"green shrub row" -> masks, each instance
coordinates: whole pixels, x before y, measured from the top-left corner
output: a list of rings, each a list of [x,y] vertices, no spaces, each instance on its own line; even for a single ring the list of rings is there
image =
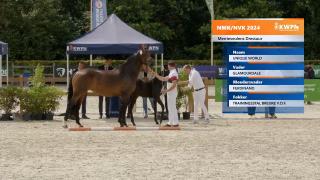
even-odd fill
[[[37,66],[39,64],[44,66],[49,65],[51,66],[52,64],[59,65],[66,65],[66,60],[16,60],[14,61],[10,61],[15,65],[33,66]],[[189,64],[192,65],[210,65],[212,61],[208,60],[173,60],[179,65]],[[305,60],[305,64],[319,65],[320,64],[320,60]],[[113,63],[114,66],[120,65],[124,63],[126,61],[124,60],[114,60]],[[93,60],[93,65],[96,66],[102,65],[104,61],[102,60]],[[219,59],[214,59],[214,65],[223,65],[223,60]],[[81,60],[72,60],[71,62],[70,60],[70,65],[76,65]],[[88,65],[90,61],[88,60],[84,60]],[[158,61],[158,65],[160,65],[161,61],[159,59]],[[170,60],[164,60],[164,63],[168,62]]]
[[[11,86],[0,88],[0,109],[4,110],[6,114],[10,113],[14,110],[20,105],[20,113],[43,114],[49,113],[55,111],[59,106],[59,101],[64,94],[62,90],[52,86],[48,86],[44,84],[44,77],[43,73],[44,69],[43,66],[38,65],[35,71],[34,75],[31,79],[31,88],[15,87],[11,87]]]

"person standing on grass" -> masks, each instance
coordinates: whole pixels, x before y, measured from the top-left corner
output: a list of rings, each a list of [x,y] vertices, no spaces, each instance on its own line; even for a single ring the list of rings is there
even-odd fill
[[[176,69],[176,65],[173,61],[169,61],[168,66],[169,71],[170,71],[168,76],[163,77],[154,72],[149,68],[148,68],[150,72],[154,74],[156,78],[157,78],[161,81],[167,81],[167,87],[166,91],[164,88],[161,92],[163,94],[167,94],[168,104],[168,117],[169,121],[167,125],[164,126],[167,127],[179,127],[179,123],[178,114],[176,106],[176,100],[178,92],[177,90],[178,74]]]
[[[184,72],[188,74],[189,75],[188,86],[193,88],[194,108],[194,119],[193,123],[195,124],[198,123],[199,118],[198,115],[198,110],[200,106],[200,108],[204,114],[206,123],[209,123],[209,116],[208,111],[205,105],[205,101],[206,91],[205,86],[200,74],[196,69],[190,67],[192,66],[188,65],[185,65],[183,68]]]

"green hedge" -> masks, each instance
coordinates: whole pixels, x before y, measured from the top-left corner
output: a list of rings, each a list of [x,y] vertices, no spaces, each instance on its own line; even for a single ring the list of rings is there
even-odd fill
[[[24,60],[17,60],[13,61],[14,65],[34,66],[36,66],[37,64],[46,65],[51,65],[54,63],[57,65],[61,65],[66,64],[66,60],[28,60],[30,61]],[[202,65],[210,65],[210,60],[173,60],[178,64],[183,64]],[[102,60],[93,60],[93,64],[94,66],[98,65],[102,65],[104,61]],[[124,63],[126,61],[124,60],[114,60],[113,63],[115,65],[119,65]],[[72,66],[72,64],[76,64],[81,60],[73,60],[69,62]],[[222,61],[220,60],[215,60],[213,61],[217,64],[222,64]],[[88,60],[82,60],[89,64],[90,61]],[[161,62],[158,58],[158,64],[159,66]],[[168,60],[164,60],[164,63],[168,62]]]
[[[13,62],[15,66],[16,65],[32,66],[36,66],[37,64],[46,65],[51,65],[54,63],[57,65],[62,65],[66,64],[66,60],[28,60],[30,61],[24,60],[16,60],[14,61],[10,61]],[[192,65],[209,65],[211,64],[210,60],[173,60],[179,65],[189,64]],[[305,60],[305,64],[311,64],[316,65],[320,64],[320,60]],[[93,60],[93,65],[96,66],[102,65],[104,61],[102,60]],[[114,60],[113,63],[114,66],[116,66],[124,63],[126,61],[124,60]],[[223,61],[220,59],[214,59],[214,64],[217,65],[223,65]],[[71,62],[70,60],[70,65],[75,65],[81,60],[72,60]],[[159,59],[158,61],[158,65],[160,65],[161,61]],[[86,62],[89,64],[89,60],[83,60]],[[164,63],[168,62],[168,60],[164,60]]]

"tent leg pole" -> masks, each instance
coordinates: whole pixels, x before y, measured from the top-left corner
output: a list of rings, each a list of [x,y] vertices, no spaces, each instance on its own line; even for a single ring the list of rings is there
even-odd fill
[[[155,72],[157,72],[157,53],[155,56]]]
[[[163,56],[163,52],[161,55],[161,69],[163,72],[164,68]]]
[[[6,57],[6,65],[7,73],[6,73],[7,87],[9,84],[9,54],[7,54]]]
[[[68,91],[69,83],[69,77],[70,79],[69,74],[69,54],[68,53],[66,54],[67,60],[67,89]]]
[[[211,43],[211,66],[215,65],[214,64],[213,59],[213,40]]]
[[[2,55],[0,55],[0,87],[2,87],[2,69],[3,71],[2,66]]]
[[[90,54],[90,66],[92,66],[93,62],[92,63],[93,57],[93,56],[94,55]]]

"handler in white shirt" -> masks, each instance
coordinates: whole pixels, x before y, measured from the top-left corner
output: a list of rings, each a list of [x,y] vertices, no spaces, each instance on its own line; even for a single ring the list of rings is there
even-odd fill
[[[194,102],[194,123],[198,123],[199,118],[198,116],[198,112],[199,106],[203,112],[205,116],[205,120],[208,124],[209,122],[209,115],[207,109],[205,105],[205,99],[206,91],[205,86],[199,72],[197,71],[189,65],[185,65],[183,68],[183,69],[189,76],[189,82],[188,86],[191,88],[192,86],[194,90],[193,94]]]
[[[157,78],[161,81],[167,81],[167,88],[166,90],[162,90],[161,93],[163,94],[167,93],[168,105],[168,119],[169,121],[167,125],[164,126],[169,127],[179,127],[179,123],[178,114],[176,106],[176,100],[178,92],[177,93],[177,88],[178,74],[176,70],[176,65],[173,61],[169,61],[168,63],[168,67],[170,71],[169,75],[165,77],[163,77],[154,72],[149,68],[149,71],[153,74],[154,74],[156,78]]]

